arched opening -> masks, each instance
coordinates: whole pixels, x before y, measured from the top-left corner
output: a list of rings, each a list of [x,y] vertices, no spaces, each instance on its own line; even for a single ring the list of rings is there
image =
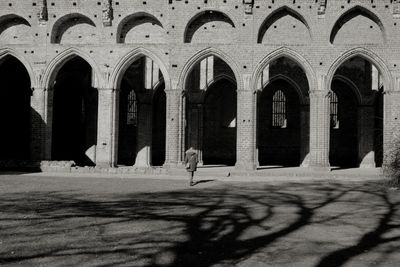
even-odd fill
[[[64,16],[57,20],[54,24],[51,33],[51,43],[62,44],[79,44],[94,43],[98,43],[99,37],[96,30],[96,26],[94,22],[88,17],[78,13],[73,13]]]
[[[0,60],[0,121],[2,130],[0,132],[0,139],[2,143],[0,151],[0,160],[14,160],[29,159],[30,149],[31,125],[31,109],[30,105],[31,97],[31,87],[29,74],[24,66],[19,60],[12,56],[6,56]]]
[[[148,167],[151,165],[161,166],[165,160],[165,126],[166,102],[163,76],[158,65],[149,57],[143,56],[138,58],[129,65],[123,74],[120,85],[119,100],[119,107],[118,154],[117,165],[124,166]]]
[[[73,160],[77,166],[92,166],[96,163],[97,125],[98,101],[98,94],[97,89],[92,87],[92,68],[85,60],[77,55],[70,59],[61,67],[56,76],[54,81],[53,110],[52,137],[52,160]]]
[[[273,81],[265,87],[260,95],[258,109],[258,121],[259,137],[258,135],[259,163],[262,166],[269,166],[273,165],[286,166],[300,166],[300,158],[300,107],[299,98],[293,86],[284,80],[280,79]]]
[[[185,126],[186,138],[186,149],[192,147],[199,151],[199,163],[206,165],[234,165],[236,161],[236,133],[237,101],[236,92],[237,88],[235,76],[232,70],[223,60],[216,56],[209,56],[204,58],[194,65],[187,78],[185,87],[186,113],[186,122]]]
[[[257,39],[257,43],[279,44],[286,43],[305,43],[309,42],[311,36],[309,26],[304,18],[297,12],[287,7],[281,7],[269,15],[261,25],[259,30]],[[285,32],[284,36],[281,32]]]
[[[309,117],[309,108],[308,104],[304,102],[304,95],[308,95],[309,87],[307,77],[301,67],[294,61],[286,57],[279,57],[271,62],[262,72],[258,82],[257,111],[257,139],[258,161],[260,166],[268,167],[277,166],[281,167],[300,166],[308,153]]]
[[[31,44],[33,41],[33,37],[30,23],[24,18],[14,14],[5,15],[0,18],[0,42],[10,44]]]
[[[331,119],[330,140],[330,163],[332,167],[346,168],[351,167],[380,167],[382,163],[383,129],[383,102],[382,98],[383,86],[382,76],[378,69],[368,60],[360,56],[354,56],[341,64],[334,74],[331,86],[331,96],[330,115]]]
[[[221,12],[211,10],[207,10],[198,14],[193,18],[191,20],[186,27],[184,37],[184,43],[223,43],[227,42],[227,38],[230,39],[235,40],[235,26],[232,20],[225,14]]]
[[[123,19],[118,26],[117,33],[117,43],[161,43],[165,42],[165,31],[162,24],[157,18],[147,13],[140,12],[129,16]]]
[[[210,86],[207,90],[204,102],[203,144],[203,161],[204,165],[218,164],[227,165],[234,165],[236,161],[236,84],[229,80],[225,79],[221,79]]]
[[[374,13],[365,8],[360,6],[357,6],[352,8],[343,14],[336,22],[332,29],[330,36],[330,44],[381,44],[385,42],[386,37],[385,30],[381,21]],[[357,30],[357,34],[355,34],[355,29]]]
[[[161,166],[165,163],[166,141],[166,95],[164,89],[164,83],[157,88],[153,97],[153,120],[152,143],[152,159],[151,161],[153,166]]]
[[[330,153],[329,157],[331,166],[350,167],[354,167],[358,166],[358,139],[357,135],[358,109],[358,105],[357,100],[352,90],[349,85],[339,80],[335,79],[332,84],[331,90],[330,101]]]

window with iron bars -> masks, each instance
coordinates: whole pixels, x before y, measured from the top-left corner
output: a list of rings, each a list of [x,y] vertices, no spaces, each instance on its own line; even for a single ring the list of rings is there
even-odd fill
[[[287,128],[287,124],[286,97],[282,90],[277,90],[274,94],[272,100],[272,127],[277,128]]]
[[[331,129],[339,129],[339,125],[338,108],[338,98],[336,93],[332,91],[330,98],[330,125]]]
[[[127,107],[127,125],[130,125],[137,126],[137,102],[136,95],[133,89],[129,92],[128,96]]]

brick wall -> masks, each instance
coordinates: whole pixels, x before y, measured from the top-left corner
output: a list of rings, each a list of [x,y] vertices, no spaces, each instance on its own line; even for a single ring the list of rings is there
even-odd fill
[[[296,61],[307,77],[309,90],[329,90],[331,80],[341,58],[359,55],[377,66],[384,82],[384,90],[389,92],[399,90],[400,64],[400,22],[395,12],[397,4],[389,0],[377,1],[348,0],[328,1],[326,8],[321,8],[318,2],[309,0],[255,1],[244,5],[242,0],[187,0],[149,0],[145,1],[111,0],[111,10],[107,5],[108,1],[94,0],[48,0],[45,13],[42,0],[25,1],[9,0],[0,2],[0,58],[8,54],[16,56],[25,66],[31,79],[31,87],[45,89],[43,101],[47,101],[47,89],[51,89],[55,74],[64,63],[74,55],[82,56],[93,68],[95,87],[114,89],[124,67],[117,68],[126,55],[138,48],[147,50],[160,64],[165,80],[165,90],[184,90],[183,81],[191,68],[188,64],[195,58],[199,60],[211,55],[200,51],[212,51],[228,64],[234,74],[238,92],[245,90],[254,91],[257,78],[254,74],[264,58],[276,51],[287,51],[281,55]],[[256,101],[245,93],[238,93],[238,113],[239,120],[237,156],[239,161],[248,160],[252,153],[247,154],[249,147],[253,147],[253,141],[247,139],[255,135],[254,107],[249,109],[249,101]],[[167,161],[178,162],[183,145],[183,121],[179,117],[184,107],[177,94],[166,93],[177,98],[166,102],[173,107],[167,107],[167,141],[174,144],[167,144]],[[388,101],[384,103],[385,115],[385,143],[391,138],[389,129],[399,127],[396,119],[400,111],[399,102]],[[107,132],[99,135],[114,140],[112,146],[116,146],[118,129],[111,124],[98,130]],[[100,100],[99,111],[117,108],[116,98]],[[52,107],[46,103],[46,108],[36,110],[46,123]],[[33,130],[42,134],[44,140],[50,137],[48,130]],[[116,153],[116,149],[107,149],[105,153]],[[117,114],[105,112],[115,119]],[[319,76],[324,82],[318,85]],[[193,36],[185,41],[187,35]],[[315,134],[310,132],[311,140]],[[40,145],[34,149],[43,149]]]

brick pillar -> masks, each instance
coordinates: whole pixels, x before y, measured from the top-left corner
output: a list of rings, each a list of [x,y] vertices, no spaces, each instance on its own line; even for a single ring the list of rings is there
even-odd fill
[[[182,160],[183,140],[183,130],[184,126],[183,113],[184,108],[182,95],[180,90],[174,89],[172,90],[165,90],[166,96],[167,107],[166,108],[166,121],[166,158],[164,166],[167,167],[175,167],[182,164]]]
[[[330,127],[330,97],[328,92],[324,90],[315,90],[310,92],[310,151],[307,160],[303,165],[303,166],[320,169],[330,169],[329,158],[329,149]]]
[[[139,103],[138,110],[139,118],[138,116],[137,137],[137,153],[136,160],[134,166],[139,167],[147,167],[151,166],[151,153],[152,131],[152,107],[151,103],[147,102]]]
[[[118,113],[116,97],[117,93],[116,89],[108,88],[98,89],[98,129],[97,138],[96,161],[96,166],[103,167],[112,167],[115,165],[116,157],[117,140],[116,138],[116,128],[117,119],[116,114]]]
[[[358,152],[359,156],[360,168],[374,168],[375,166],[374,138],[375,111],[374,106],[367,105],[369,106],[360,106],[358,112]]]
[[[47,91],[43,88],[34,88],[31,99],[31,147],[30,151],[31,157],[30,155],[31,160],[41,160],[45,159],[45,149],[46,127],[46,97]]]
[[[255,140],[255,129],[256,125],[255,118],[255,109],[256,95],[250,87],[250,75],[246,75],[244,78],[244,90],[237,90],[237,141],[236,158],[237,158],[235,167],[239,170],[255,170],[257,167],[255,152],[256,147]]]

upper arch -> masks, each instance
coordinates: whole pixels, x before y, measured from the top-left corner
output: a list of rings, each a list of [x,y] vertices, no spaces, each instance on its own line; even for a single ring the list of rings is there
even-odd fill
[[[337,34],[343,25],[352,19],[359,15],[362,15],[376,23],[379,27],[383,37],[383,41],[386,42],[386,34],[384,26],[382,22],[378,16],[375,13],[364,7],[357,5],[344,12],[335,22],[332,28],[330,35],[330,42],[332,45],[334,41]]]
[[[31,27],[31,24],[24,18],[18,15],[14,14],[8,14],[0,17],[0,36],[3,32],[3,31],[12,26],[17,25],[21,25],[19,24],[25,25]]]
[[[265,57],[258,63],[252,76],[251,88],[256,91],[258,79],[266,66],[275,60],[281,57],[286,57],[292,60],[298,64],[302,68],[306,75],[308,82],[310,90],[312,90],[312,88],[316,88],[316,79],[315,73],[311,65],[305,58],[295,51],[286,47],[282,47],[272,52]]]
[[[91,26],[96,27],[96,24],[87,16],[83,14],[79,13],[69,13],[71,14],[67,14],[60,18],[54,23],[51,31],[51,35],[50,39],[51,43],[60,43],[62,35],[66,32],[67,29],[78,24],[87,24]],[[69,21],[73,22],[69,25],[68,23]]]
[[[282,6],[274,11],[266,17],[266,18],[262,23],[259,28],[258,34],[257,37],[257,43],[262,43],[263,38],[266,32],[270,27],[275,22],[283,17],[287,15],[291,16],[302,23],[308,30],[309,35],[311,38],[311,31],[309,25],[305,19],[301,14],[287,6]]]
[[[52,83],[55,79],[59,71],[66,62],[73,57],[78,56],[85,60],[91,66],[93,71],[95,75],[92,79],[94,79],[94,87],[99,87],[103,84],[103,78],[100,70],[98,66],[94,60],[89,56],[83,52],[76,48],[72,47],[65,50],[59,54],[51,61],[47,67],[42,80],[42,86],[47,89],[52,87]]]
[[[224,12],[217,10],[207,9],[209,10],[204,10],[198,13],[191,18],[187,24],[185,28],[184,35],[184,43],[189,43],[191,42],[194,35],[200,27],[202,27],[203,23],[210,22],[209,18],[208,20],[202,20],[202,17],[208,16],[206,17],[213,19],[212,21],[216,21],[228,23],[233,28],[237,27],[236,26],[232,19],[226,14]]]
[[[129,26],[132,26],[128,29],[131,29],[139,25],[147,22],[160,27],[164,30],[164,27],[160,20],[158,19],[153,15],[149,13],[145,12],[136,12],[138,13],[131,14],[124,18],[120,21],[117,27],[117,31],[116,38],[117,43],[124,43],[125,41],[126,33],[124,33],[125,27]],[[129,25],[129,23],[133,24]]]
[[[285,81],[286,82],[292,86],[295,90],[299,98],[300,102],[302,105],[307,103],[307,99],[300,87],[296,82],[286,75],[280,74],[279,74],[272,76],[262,87],[262,91],[270,84],[271,84],[276,81],[281,80]]]
[[[330,92],[331,88],[332,81],[338,68],[345,62],[350,59],[358,56],[365,59],[371,63],[375,65],[375,66],[379,71],[383,78],[384,84],[384,91],[392,91],[394,87],[393,80],[391,77],[391,75],[386,63],[377,55],[371,51],[365,48],[358,47],[350,50],[344,53],[337,58],[333,63],[328,71],[325,88],[327,88]]]
[[[24,57],[20,55],[14,50],[10,48],[2,48],[4,49],[0,49],[0,63],[5,57],[10,56],[11,56],[15,58],[21,62],[24,66],[29,75],[30,78],[31,88],[35,88],[39,86],[39,85],[37,82],[36,77],[32,68],[30,64]]]
[[[332,81],[336,80],[342,82],[348,86],[351,90],[354,95],[355,96],[358,103],[359,104],[363,103],[362,102],[362,97],[361,93],[358,88],[354,83],[353,81],[346,77],[342,75],[334,75]]]
[[[169,90],[171,86],[170,81],[170,77],[167,70],[166,66],[160,58],[155,54],[149,50],[141,47],[140,47],[131,51],[121,58],[115,66],[110,78],[109,83],[110,88],[118,89],[125,72],[134,61],[143,56],[146,56],[150,58],[157,64],[161,71],[163,78],[165,86],[165,90]]]
[[[213,47],[209,47],[200,51],[195,54],[187,61],[182,70],[179,77],[177,87],[185,90],[187,78],[188,78],[189,74],[195,65],[203,59],[209,56],[215,56],[219,58],[225,62],[229,66],[233,72],[235,76],[237,87],[237,91],[239,91],[243,88],[243,84],[240,72],[237,70],[239,69],[236,63],[227,55],[221,51]]]

